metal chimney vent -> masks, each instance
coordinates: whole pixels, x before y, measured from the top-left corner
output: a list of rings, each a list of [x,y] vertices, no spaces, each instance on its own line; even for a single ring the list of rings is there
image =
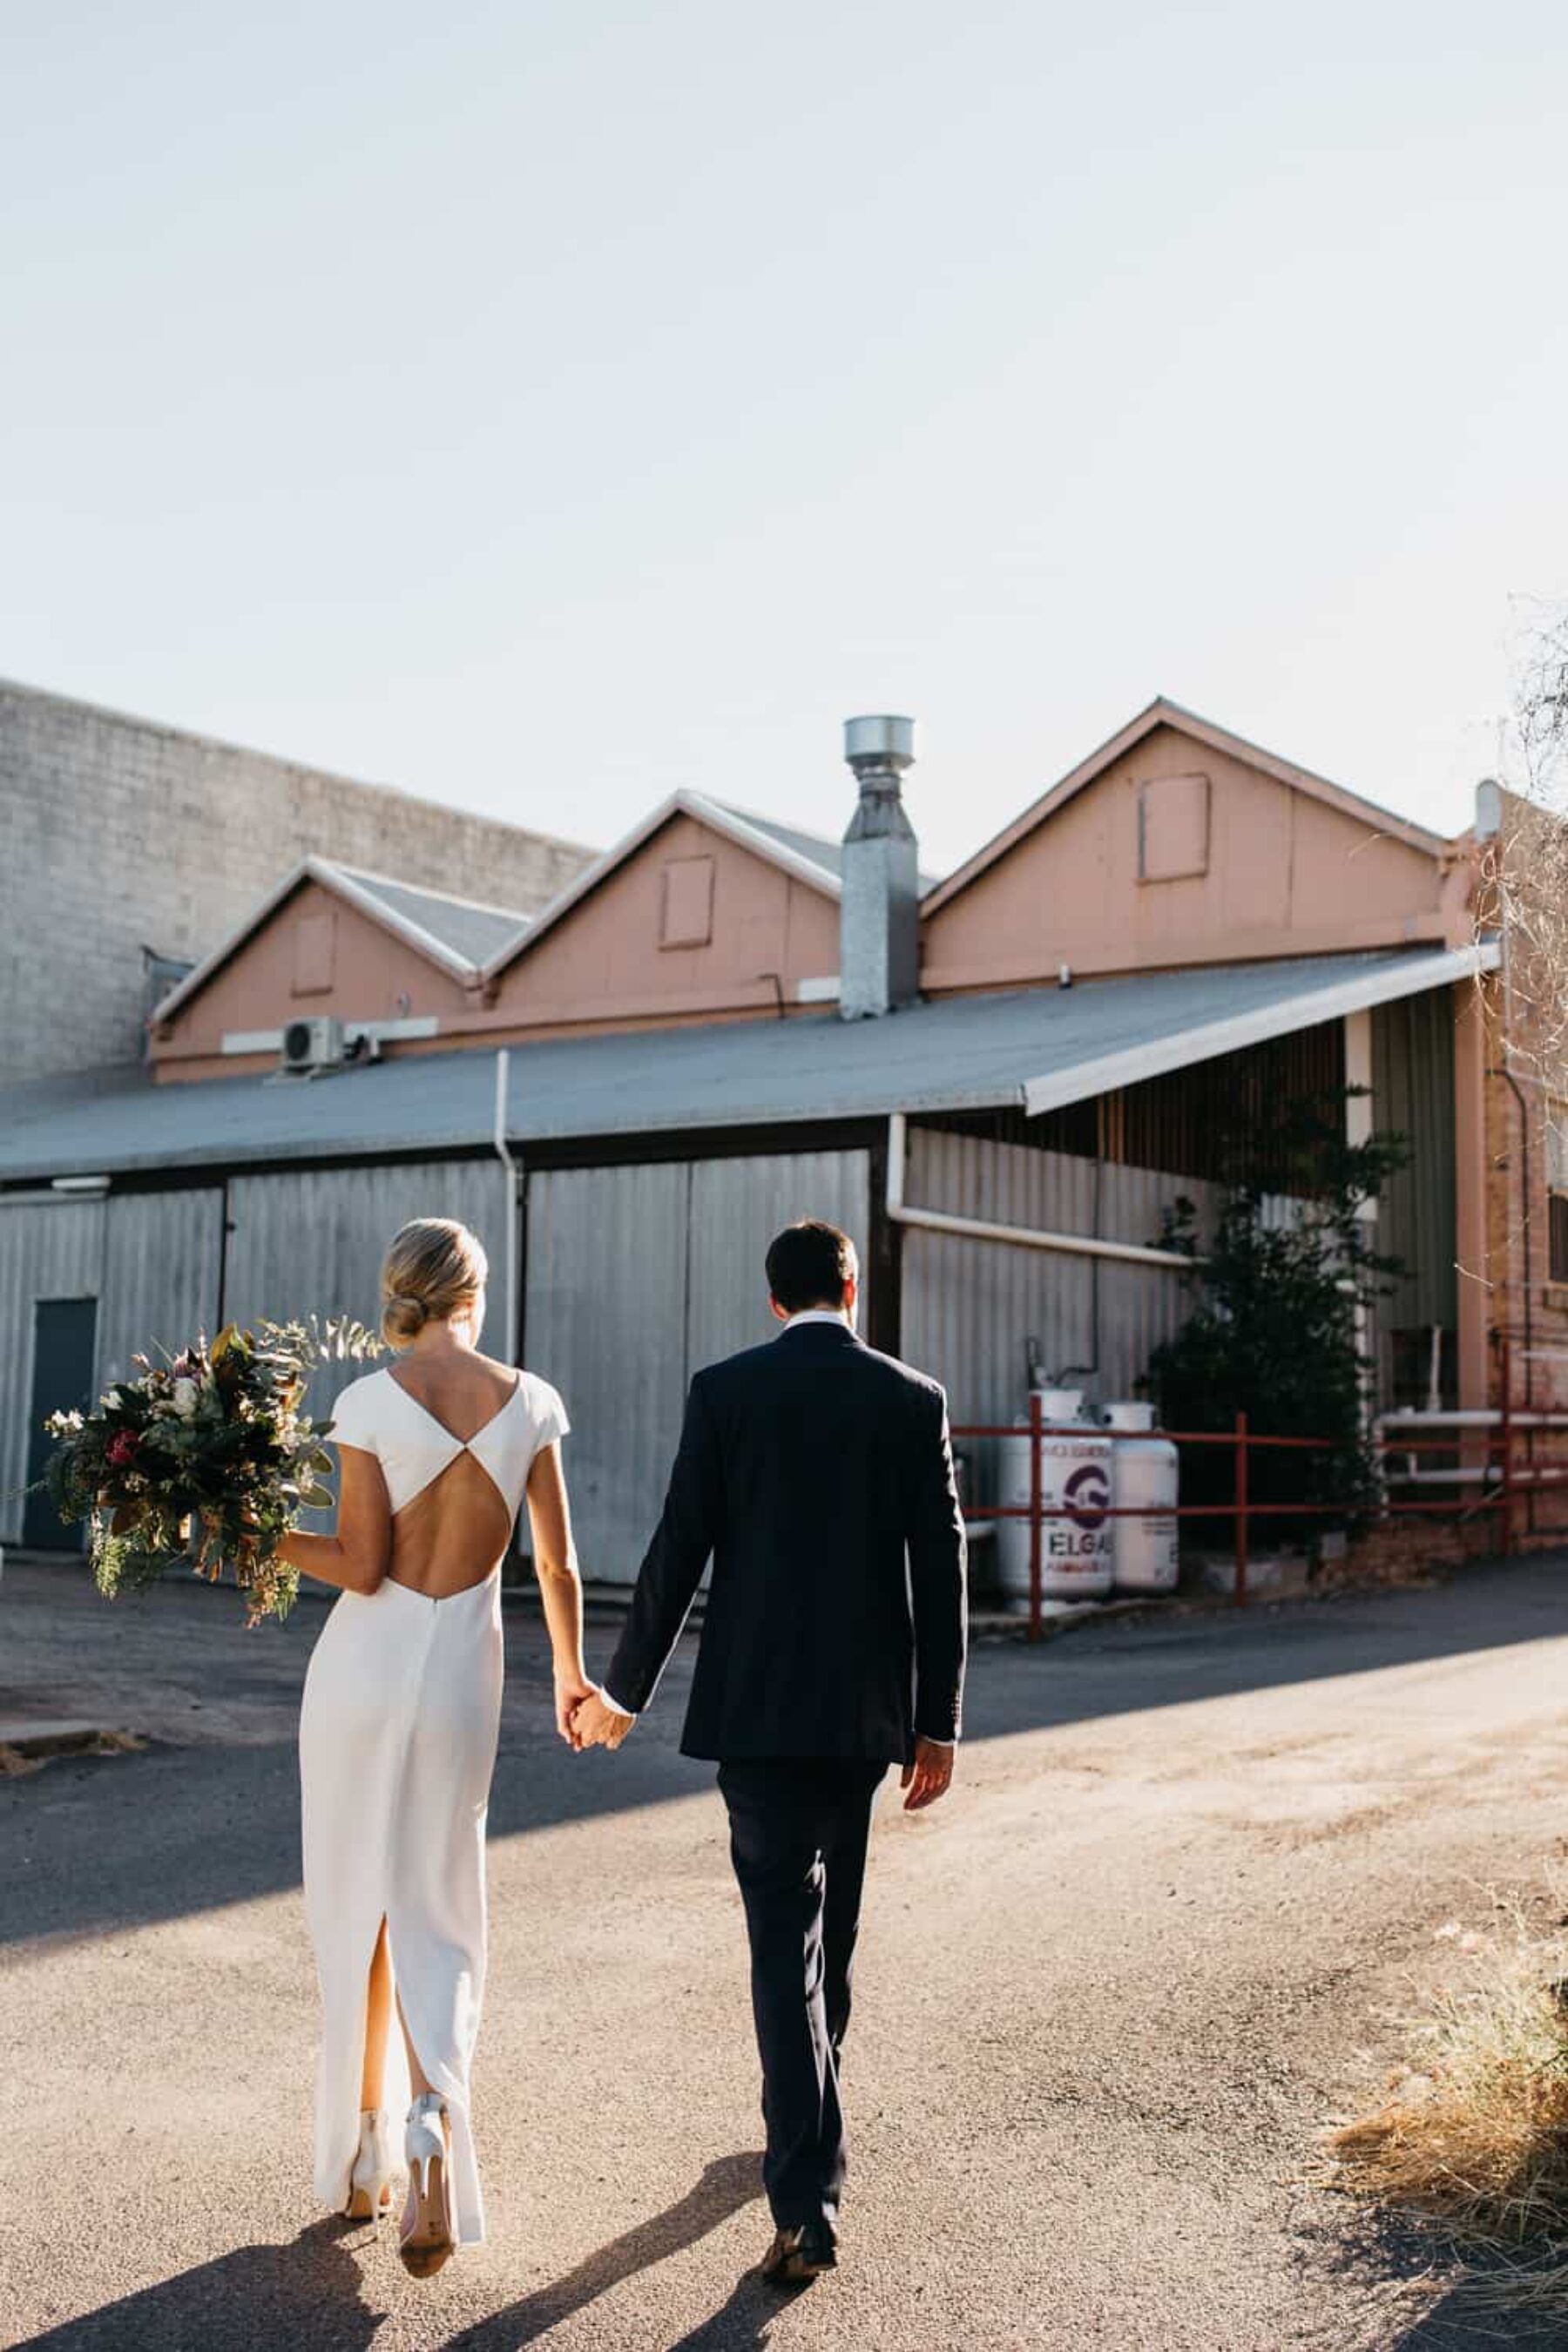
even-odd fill
[[[913,1001],[918,992],[919,940],[918,845],[901,798],[901,775],[914,761],[914,721],[904,715],[881,714],[853,717],[844,723],[845,755],[858,782],[858,803],[843,841],[839,1010],[844,1018],[875,1017]]]

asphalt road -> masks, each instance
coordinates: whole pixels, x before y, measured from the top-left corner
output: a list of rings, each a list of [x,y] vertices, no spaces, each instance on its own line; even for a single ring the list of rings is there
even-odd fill
[[[492,1982],[475,2089],[492,2241],[425,2286],[405,2278],[391,2240],[313,2211],[308,2170],[314,1989],[298,1887],[293,1712],[320,1607],[247,1635],[231,1595],[174,1586],[110,1607],[66,1570],[13,1570],[0,1588],[0,1682],[5,1707],[93,1717],[149,1737],[139,1754],[58,1760],[0,1783],[0,2336],[59,2352],[430,2347],[466,2352],[947,2352],[1104,2347],[1114,2352],[1344,2352],[1467,2342],[1408,2281],[1409,2259],[1357,2242],[1342,2208],[1307,2184],[1317,2134],[1393,2051],[1412,1989],[1447,1965],[1443,1924],[1486,1917],[1490,1889],[1535,1888],[1563,1849],[1568,1610],[1562,1562],[1539,1562],[1429,1591],[1077,1633],[1041,1649],[980,1647],[958,1785],[948,1802],[914,1820],[885,1803],[876,1836],[847,2087],[855,2146],[840,2273],[786,2302],[748,2274],[767,2239],[742,1936],[710,1774],[675,1751],[689,1659],[677,1661],[650,1720],[618,1755],[574,1759],[552,1739],[538,1622],[509,1614],[509,1689],[491,1825]]]

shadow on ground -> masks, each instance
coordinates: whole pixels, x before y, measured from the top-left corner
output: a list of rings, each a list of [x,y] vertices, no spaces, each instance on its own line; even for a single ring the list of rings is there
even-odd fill
[[[16,2352],[196,2352],[196,2347],[307,2345],[325,2352],[364,2352],[384,2315],[363,2302],[361,2269],[347,2242],[355,2226],[332,2218],[312,2225],[290,2242],[245,2247],[25,2341]]]
[[[1356,2344],[1375,2343],[1379,2352],[1562,2352],[1568,2344],[1568,2321],[1559,2295],[1555,2311],[1543,2316],[1528,2309],[1528,2284],[1547,2270],[1561,2277],[1561,2265],[1550,2257],[1522,2258],[1517,2267],[1470,2265],[1438,2228],[1375,2214],[1346,2204],[1340,2227],[1319,2224],[1303,2240],[1309,2271],[1333,2274],[1358,2288],[1364,2298],[1371,2335],[1356,2335]],[[1523,2293],[1500,2297],[1510,2283]],[[1339,2352],[1338,2346],[1324,2346],[1321,2352]]]
[[[682,2199],[592,2253],[570,2273],[450,2338],[444,2352],[518,2352],[624,2281],[688,2248],[760,2195],[760,2153],[746,2153],[713,2161]],[[708,2352],[742,2352],[763,2342],[762,2326],[779,2310],[780,2295],[753,2276],[743,2280],[723,2309],[681,2344]]]
[[[135,1602],[108,1603],[33,1570],[6,1583],[4,1612],[54,1611],[130,1726],[137,1724],[138,1670],[176,1672],[220,1706],[231,1685],[262,1712],[268,1734],[243,1745],[157,1746],[136,1757],[60,1759],[36,1774],[0,1782],[0,1943],[152,1923],[286,1890],[299,1885],[298,1781],[293,1742],[300,1682],[324,1612],[307,1603],[284,1628],[241,1633],[227,1593],[164,1585]],[[1008,1642],[976,1646],[965,1712],[968,1741],[1458,1656],[1568,1633],[1568,1561],[1546,1556],[1467,1570],[1446,1588],[1363,1592],[1317,1603],[1088,1626],[1037,1648]],[[490,1815],[490,1836],[502,1838],[694,1794],[712,1787],[713,1767],[680,1756],[679,1739],[695,1645],[683,1642],[647,1722],[618,1755],[572,1756],[553,1733],[544,1630],[532,1614],[507,1611],[508,1693]],[[614,1636],[601,1629],[589,1648],[601,1671]]]
[[[366,2239],[363,2228],[333,2219],[315,2223],[290,2242],[246,2247],[26,2340],[16,2352],[216,2352],[216,2347],[306,2346],[318,2352],[366,2352],[386,2315],[367,2305],[355,2246]],[[567,2275],[450,2337],[443,2352],[519,2352],[636,2273],[686,2250],[759,2195],[760,2155],[752,2151],[712,2161],[683,2198],[590,2254]],[[761,2346],[784,2298],[752,2273],[742,2279],[725,2304],[671,2352],[747,2352]]]

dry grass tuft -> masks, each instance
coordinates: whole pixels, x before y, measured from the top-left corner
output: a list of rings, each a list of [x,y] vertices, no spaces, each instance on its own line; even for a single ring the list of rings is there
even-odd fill
[[[1446,2258],[1459,2267],[1458,2286],[1469,2311],[1568,2320],[1568,1928],[1557,1902],[1552,1928],[1533,1927],[1522,1908],[1508,1906],[1504,1927],[1488,1937],[1464,1936],[1455,1924],[1438,1932],[1470,1956],[1467,1979],[1433,1998],[1426,2015],[1412,2021],[1412,2060],[1391,2076],[1383,2105],[1330,2135],[1328,2184],[1373,2205],[1382,2217],[1415,2226],[1440,2242]]]

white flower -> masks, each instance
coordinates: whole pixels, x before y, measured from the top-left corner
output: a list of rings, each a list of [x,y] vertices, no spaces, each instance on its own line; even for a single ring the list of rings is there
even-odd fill
[[[182,1376],[174,1382],[173,1403],[176,1415],[188,1420],[195,1415],[198,1399],[198,1385],[195,1380]]]
[[[117,1387],[104,1393],[100,1400],[101,1408],[110,1412],[121,1409],[123,1402],[121,1392]]]

